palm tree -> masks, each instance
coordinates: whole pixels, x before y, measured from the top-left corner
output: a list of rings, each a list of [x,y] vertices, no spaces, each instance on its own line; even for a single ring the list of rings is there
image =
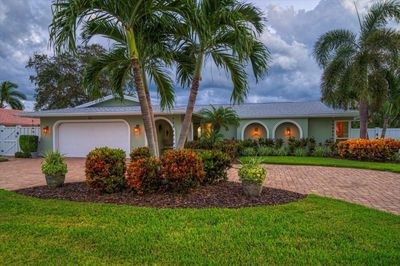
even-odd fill
[[[181,3],[177,1],[157,0],[135,1],[103,0],[56,0],[53,4],[53,18],[50,28],[50,41],[57,53],[65,49],[76,51],[77,36],[78,29],[82,28],[82,37],[84,42],[87,42],[97,35],[111,40],[114,44],[110,52],[101,59],[109,61],[97,65],[101,67],[112,61],[120,63],[120,68],[116,67],[112,69],[112,82],[114,88],[120,87],[129,75],[132,75],[140,103],[146,136],[150,151],[154,155],[158,156],[158,151],[152,106],[145,80],[144,71],[143,53],[148,41],[155,32],[148,31],[149,24],[161,24],[170,25],[173,20],[177,18],[176,11],[181,8]],[[124,60],[119,62],[118,59]]]
[[[202,76],[202,71],[205,61],[210,58],[217,67],[226,71],[230,74],[233,85],[231,100],[234,104],[243,102],[249,92],[246,67],[250,64],[257,82],[264,76],[268,68],[269,53],[264,44],[256,39],[264,30],[264,19],[261,10],[252,5],[235,0],[189,0],[187,6],[190,12],[182,14],[186,21],[176,31],[179,46],[177,72],[178,79],[183,87],[191,87],[185,115],[177,146],[178,149],[183,148],[189,133],[193,112]]]
[[[367,134],[369,113],[369,109],[371,102],[381,95],[387,94],[388,86],[384,82],[383,74],[385,70],[395,63],[394,60],[398,58],[400,39],[398,31],[388,27],[388,21],[391,19],[400,20],[400,3],[395,0],[377,2],[372,6],[367,15],[362,18],[359,15],[360,31],[358,35],[348,30],[343,29],[333,30],[322,35],[316,43],[314,49],[314,56],[320,66],[324,71],[321,83],[322,101],[333,107],[348,108],[358,105],[360,113],[360,138],[368,138]]]
[[[222,128],[225,128],[225,130],[228,130],[230,125],[240,126],[239,125],[239,118],[236,112],[236,111],[229,107],[224,108],[226,107],[221,106],[216,108],[212,104],[210,109],[202,109],[199,113],[203,116],[202,123],[210,123],[214,132],[219,133]]]
[[[1,83],[0,94],[0,108],[5,108],[5,104],[7,104],[13,109],[19,110],[23,110],[24,106],[21,100],[27,100],[26,95],[21,92],[17,91],[18,85],[9,81],[5,81]]]

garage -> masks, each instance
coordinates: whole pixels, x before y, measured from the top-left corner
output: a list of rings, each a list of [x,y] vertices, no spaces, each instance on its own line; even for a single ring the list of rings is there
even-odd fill
[[[119,148],[125,151],[128,155],[130,151],[130,134],[129,125],[124,121],[84,121],[80,122],[73,121],[75,122],[59,122],[56,128],[55,137],[56,148],[67,157],[85,157],[92,150],[97,147],[102,147],[107,146],[111,148]]]

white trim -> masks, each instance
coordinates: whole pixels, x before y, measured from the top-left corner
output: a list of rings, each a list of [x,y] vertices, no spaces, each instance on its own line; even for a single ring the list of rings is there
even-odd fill
[[[298,129],[300,134],[300,138],[303,138],[303,130],[301,126],[296,122],[292,120],[283,120],[279,122],[274,126],[272,138],[275,139],[276,131],[279,126],[285,123],[291,123],[295,125]]]
[[[351,133],[351,120],[334,120],[334,133],[333,131],[334,137],[334,141],[336,142],[338,140],[345,140],[350,139]],[[348,137],[346,138],[337,138],[336,135],[336,123],[338,122],[347,122],[348,124]]]
[[[104,97],[103,97],[87,103],[74,107],[75,108],[83,108],[92,106],[97,104],[100,103],[117,98],[115,95],[109,95]],[[127,100],[135,102],[139,102],[138,98],[136,97],[129,96],[124,94],[123,99],[127,99]]]
[[[126,111],[120,112],[122,111],[116,112],[87,112],[65,113],[50,113],[51,112],[45,111],[49,113],[47,113],[43,114],[44,113],[36,113],[34,112],[30,113],[26,113],[26,115],[21,115],[21,117],[29,117],[33,118],[38,117],[38,118],[43,117],[85,117],[106,116],[132,116],[136,115],[137,116],[142,116],[141,111]],[[181,111],[177,112],[154,112],[154,115],[176,115],[185,114],[185,111]]]
[[[54,151],[58,151],[58,128],[61,124],[66,123],[90,123],[109,122],[122,122],[126,124],[128,128],[128,139],[129,149],[131,149],[131,128],[129,124],[126,120],[122,119],[95,119],[85,120],[81,119],[83,120],[59,120],[53,125],[52,130],[53,150]],[[129,154],[126,155],[129,156]]]
[[[163,117],[155,117],[155,123],[158,120],[163,120],[170,124],[171,128],[172,126],[173,134],[173,148],[177,147],[176,146],[176,139],[175,141],[176,136],[176,132],[174,124],[167,118]],[[157,128],[156,130],[156,135],[157,133]]]
[[[265,129],[267,133],[267,138],[269,138],[269,130],[267,126],[265,124],[258,120],[253,120],[245,124],[242,128],[241,136],[241,140],[244,140],[244,134],[247,127],[252,124],[258,124],[262,125]]]

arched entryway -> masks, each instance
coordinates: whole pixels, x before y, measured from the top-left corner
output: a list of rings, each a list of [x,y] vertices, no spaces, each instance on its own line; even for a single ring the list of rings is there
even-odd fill
[[[261,138],[268,138],[269,136],[268,128],[262,123],[258,121],[251,121],[244,126],[242,132],[242,139],[245,140],[250,139],[257,140]]]
[[[303,138],[303,133],[301,128],[298,123],[288,120],[286,121],[282,121],[275,126],[274,131],[274,138],[278,138],[285,139],[293,138],[298,139]]]
[[[169,149],[173,149],[175,145],[175,130],[174,126],[172,122],[166,118],[158,117],[159,118],[155,118],[155,123],[160,152],[161,153],[166,150]]]

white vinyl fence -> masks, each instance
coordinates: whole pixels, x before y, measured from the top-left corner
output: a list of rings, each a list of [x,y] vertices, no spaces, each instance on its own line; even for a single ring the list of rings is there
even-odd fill
[[[385,138],[400,139],[400,128],[388,128],[386,132]],[[381,137],[382,129],[383,128],[369,128],[368,131],[368,135],[369,139],[381,138],[379,137]],[[352,128],[350,130],[350,137],[351,139],[355,139],[359,138],[360,134],[360,129],[356,129]]]
[[[35,135],[40,136],[40,127],[24,127],[18,126],[12,127],[0,126],[0,155],[7,156],[12,156],[16,153],[14,152],[20,151],[19,142],[19,136],[22,135]]]

